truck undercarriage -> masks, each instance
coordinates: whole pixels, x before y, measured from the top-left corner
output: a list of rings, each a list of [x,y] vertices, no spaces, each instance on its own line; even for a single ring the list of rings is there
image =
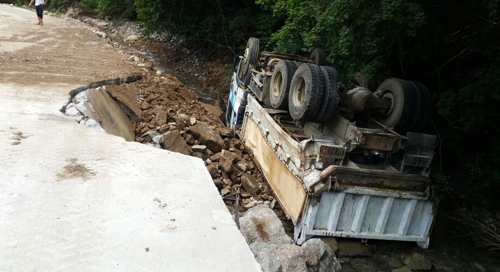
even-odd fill
[[[404,136],[399,133],[421,127],[428,117],[424,105],[428,91],[415,82],[393,79],[387,80],[374,92],[359,86],[347,91],[340,86],[340,77],[335,69],[321,64],[320,53],[312,54],[317,57],[309,59],[281,53],[263,52],[256,56],[258,41],[253,38],[249,42],[244,55],[236,61],[226,116],[226,123],[238,134],[265,176],[279,203],[295,226],[294,236],[296,243],[301,244],[313,236],[327,236],[406,241],[414,241],[424,248],[428,248],[431,229],[438,205],[429,176],[430,164],[433,158],[436,136],[410,132]]]

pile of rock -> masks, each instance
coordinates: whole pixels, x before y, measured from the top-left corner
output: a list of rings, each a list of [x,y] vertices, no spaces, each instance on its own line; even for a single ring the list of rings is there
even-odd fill
[[[196,96],[175,77],[167,74],[155,75],[146,79],[156,82],[157,86],[144,85],[140,82],[136,82],[134,88],[138,90],[139,104],[142,111],[142,119],[136,123],[136,141],[167,150],[201,158],[205,163],[210,174],[229,210],[234,213],[236,192],[240,194],[239,211],[242,212],[258,204],[264,204],[271,208],[275,209],[275,213],[285,220],[285,216],[278,206],[267,185],[260,170],[256,166],[242,144],[222,121],[223,111],[217,106],[203,103],[196,100]]]
[[[269,191],[263,180],[262,175],[255,166],[250,157],[239,140],[234,138],[230,129],[223,127],[218,127],[199,120],[195,117],[180,113],[158,109],[155,113],[154,117],[156,124],[161,125],[156,129],[147,131],[138,137],[138,141],[147,143],[156,147],[201,158],[205,163],[214,182],[223,197],[228,196],[226,203],[232,212],[235,202],[229,196],[237,192],[241,193],[242,199],[240,211],[243,211],[258,204],[264,204],[272,208],[276,207],[276,200],[269,195]]]

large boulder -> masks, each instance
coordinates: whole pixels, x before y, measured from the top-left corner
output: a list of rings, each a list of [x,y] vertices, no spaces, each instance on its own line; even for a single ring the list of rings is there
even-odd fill
[[[207,148],[216,153],[221,151],[224,145],[224,141],[218,133],[209,127],[206,123],[202,122],[198,122],[194,125],[189,128],[188,132],[203,145],[206,145]]]
[[[260,185],[256,178],[250,174],[245,172],[241,175],[241,183],[244,189],[248,192],[254,196],[257,196],[260,191]]]
[[[313,271],[326,272],[333,272],[340,271],[340,264],[331,248],[320,239],[312,239],[305,242],[302,246],[294,245],[292,239],[287,235],[281,222],[272,209],[265,205],[257,205],[246,212],[240,219],[240,229],[255,257],[264,272],[303,272],[309,272]]]
[[[163,110],[158,110],[155,114],[155,121],[158,126],[161,126],[166,124],[167,120],[167,112]]]
[[[171,130],[173,131],[169,131],[163,135],[163,141],[162,146],[164,149],[188,155],[190,155],[192,152],[191,148],[187,145],[185,141],[181,136],[179,131],[177,130]]]
[[[250,248],[254,255],[256,260],[260,264],[262,271],[266,272],[275,271],[282,271],[282,263],[271,253],[280,245],[271,244],[260,242],[255,242],[250,245]]]
[[[257,261],[264,272],[308,272],[312,271],[325,272],[334,272],[341,271],[341,267],[332,250],[323,242],[319,239],[312,239],[300,246],[289,244],[271,244],[257,241],[251,244],[250,247]]]
[[[259,205],[252,208],[245,213],[245,215],[240,218],[240,229],[248,244],[251,244],[256,241],[273,244],[291,244],[293,241],[285,232],[283,225],[275,213],[267,206],[263,205]]]
[[[405,258],[404,263],[405,264],[412,270],[416,270],[427,271],[432,269],[432,261],[426,258],[421,254],[415,252]]]
[[[303,250],[298,246],[290,244],[284,245],[269,244],[260,242],[255,242],[249,246],[264,272],[308,272],[308,269]]]
[[[340,271],[341,269],[340,262],[338,261],[334,252],[327,244],[320,239],[311,239],[304,243],[301,247],[305,253],[307,264],[315,271],[321,271],[319,272],[328,271]]]

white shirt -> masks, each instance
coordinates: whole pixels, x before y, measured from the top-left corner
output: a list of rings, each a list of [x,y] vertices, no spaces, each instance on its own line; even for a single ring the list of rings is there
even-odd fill
[[[43,4],[44,2],[44,0],[35,0],[35,6],[38,6]]]

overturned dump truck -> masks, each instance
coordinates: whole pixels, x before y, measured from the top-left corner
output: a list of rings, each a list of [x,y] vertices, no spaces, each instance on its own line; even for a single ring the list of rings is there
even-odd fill
[[[225,118],[227,124],[240,138],[259,166],[280,205],[295,225],[294,238],[297,244],[301,244],[313,236],[328,236],[417,242],[420,247],[427,248],[438,204],[429,176],[437,136],[413,132],[421,128],[430,117],[431,99],[428,89],[420,83],[393,78],[385,80],[376,90],[369,90],[362,82],[355,88],[348,90],[340,84],[340,76],[337,70],[327,65],[324,51],[316,48],[309,58],[274,52],[259,52],[259,39],[250,38],[243,56],[236,58]]]

